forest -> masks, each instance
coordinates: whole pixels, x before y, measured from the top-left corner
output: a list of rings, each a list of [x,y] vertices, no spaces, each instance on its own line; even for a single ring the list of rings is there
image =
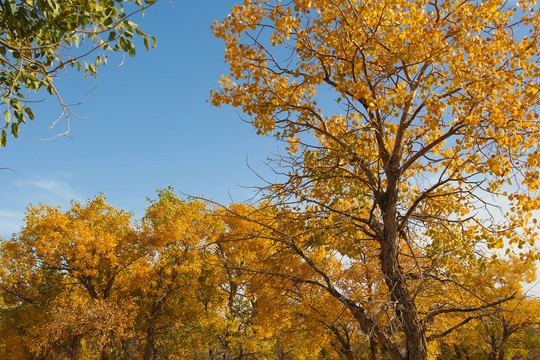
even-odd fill
[[[534,1],[468,0],[246,0],[212,25],[213,34],[224,43],[228,70],[211,90],[209,102],[216,108],[231,107],[243,115],[259,135],[273,139],[279,148],[267,160],[277,179],[259,188],[253,201],[224,204],[204,198],[179,195],[171,184],[148,201],[143,218],[109,205],[103,193],[85,202],[72,201],[70,210],[43,204],[28,205],[21,230],[0,242],[0,360],[95,359],[140,359],[253,360],[257,359],[438,360],[531,360],[540,358],[540,299],[524,290],[524,284],[535,282],[540,251],[538,247],[540,196],[540,115],[540,11]],[[0,3],[0,86],[3,111],[1,147],[18,137],[20,128],[35,117],[25,92],[47,92],[58,103],[69,126],[70,109],[55,86],[56,77],[70,66],[92,76],[107,62],[104,52],[135,55],[134,40],[140,38],[148,51],[157,42],[131,21],[131,15],[148,9],[155,1],[8,0]],[[84,52],[65,52],[76,44]]]

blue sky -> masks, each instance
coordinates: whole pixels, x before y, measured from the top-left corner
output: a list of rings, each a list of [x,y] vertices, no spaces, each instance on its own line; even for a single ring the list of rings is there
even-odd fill
[[[60,122],[53,130],[48,127],[61,113],[53,97],[33,106],[36,120],[21,127],[20,139],[9,138],[7,147],[0,149],[0,167],[14,169],[20,177],[7,170],[0,170],[0,236],[7,237],[20,229],[24,212],[29,203],[46,203],[67,208],[72,199],[83,201],[103,191],[113,206],[135,212],[137,219],[143,215],[147,197],[154,197],[156,189],[174,185],[176,190],[193,195],[202,195],[223,203],[249,199],[253,192],[240,186],[253,186],[263,184],[246,164],[246,157],[252,167],[268,175],[263,162],[269,152],[267,138],[259,136],[232,108],[213,109],[208,102],[210,90],[218,86],[217,82],[228,69],[223,59],[224,44],[213,36],[210,27],[216,19],[225,18],[235,2],[225,0],[198,1],[162,0],[146,11],[145,17],[134,20],[147,33],[154,35],[158,41],[157,48],[146,52],[141,42],[137,43],[137,56],[122,63],[121,57],[109,56],[109,65],[100,68],[97,79],[84,79],[82,74],[73,71],[63,74],[56,84],[67,103],[77,103],[84,99],[82,104],[72,108],[83,119],[71,118],[71,138],[61,137],[48,141],[39,140],[52,137],[65,130],[65,122]]]

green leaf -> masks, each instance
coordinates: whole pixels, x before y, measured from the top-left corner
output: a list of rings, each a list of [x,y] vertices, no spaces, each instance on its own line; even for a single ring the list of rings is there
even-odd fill
[[[4,3],[7,5],[8,5],[8,9],[9,9],[11,14],[15,14],[17,9],[17,4],[15,0],[8,0]]]
[[[135,29],[135,30],[137,34],[146,38],[147,36],[148,35],[143,32],[138,28]]]
[[[0,140],[0,146],[5,146],[7,142],[7,133],[5,129],[2,129],[2,132]]]
[[[15,99],[11,99],[10,103],[11,107],[17,110],[17,111],[21,111],[22,110],[24,106],[23,105],[19,100]]]
[[[19,128],[19,127],[18,123],[15,123],[15,122],[11,124],[11,131],[12,135],[16,138],[18,138]]]
[[[22,110],[16,110],[15,112],[14,110],[14,115],[17,120],[17,123],[22,122],[24,120],[24,116]]]
[[[127,20],[125,20],[127,24],[128,28],[135,28],[135,29],[139,27],[139,25],[131,21]]]
[[[119,39],[119,44],[122,50],[128,52],[129,50],[129,41],[124,37],[122,35]]]
[[[11,112],[9,110],[5,110],[4,114],[4,118],[7,125],[8,124],[11,122]]]
[[[149,41],[147,37],[144,37],[143,39],[144,45],[147,51],[149,51]]]
[[[24,110],[24,111],[29,119],[32,120],[34,120],[34,115],[31,109],[27,107]]]
[[[53,69],[61,70],[68,65],[75,67],[82,72],[97,74],[96,67],[106,65],[105,51],[122,51],[131,56],[135,55],[134,38],[139,36],[143,38],[146,48],[150,49],[150,38],[142,31],[138,29],[139,25],[129,20],[130,16],[145,8],[144,4],[150,4],[156,2],[147,0],[58,0],[0,0],[0,17],[5,26],[0,32],[4,41],[0,46],[0,82],[7,91],[0,92],[0,104],[7,104],[0,111],[0,122],[4,121],[5,129],[9,133],[8,124],[18,124],[11,131],[18,133],[18,126],[29,119],[34,121],[34,115],[31,110],[25,107],[23,94],[30,93],[43,89],[52,94],[57,93],[53,84],[54,78],[50,73]],[[94,55],[87,51],[85,41],[92,44],[98,54]],[[33,50],[15,50],[26,44]],[[80,49],[84,47],[83,51],[75,51],[75,47]],[[8,112],[4,115],[6,108]]]

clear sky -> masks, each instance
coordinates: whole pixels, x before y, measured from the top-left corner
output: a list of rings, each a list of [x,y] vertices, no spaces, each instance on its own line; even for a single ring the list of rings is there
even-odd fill
[[[137,43],[137,56],[122,63],[121,57],[110,55],[108,66],[99,68],[98,79],[84,79],[81,73],[74,71],[63,74],[57,84],[67,103],[77,103],[84,99],[82,104],[72,108],[83,119],[71,119],[71,138],[62,137],[49,141],[41,141],[64,131],[66,123],[61,121],[54,129],[47,129],[61,112],[54,98],[48,98],[33,107],[37,119],[22,127],[19,139],[9,138],[7,148],[0,148],[0,168],[10,168],[18,172],[20,179],[11,171],[0,170],[0,235],[7,237],[19,230],[25,209],[29,203],[42,202],[67,208],[72,199],[83,201],[103,191],[112,206],[135,212],[137,219],[143,215],[147,197],[154,197],[156,189],[174,185],[176,190],[193,195],[202,195],[223,203],[249,199],[254,191],[240,187],[263,184],[246,164],[246,157],[250,166],[267,175],[263,161],[268,155],[268,139],[259,135],[231,108],[215,109],[207,102],[211,89],[216,88],[221,75],[228,69],[224,61],[224,43],[213,36],[210,27],[215,20],[225,18],[235,3],[227,0],[183,1],[179,0],[162,0],[146,11],[145,17],[134,19],[144,32],[154,35],[158,41],[157,48],[146,52],[141,41]]]

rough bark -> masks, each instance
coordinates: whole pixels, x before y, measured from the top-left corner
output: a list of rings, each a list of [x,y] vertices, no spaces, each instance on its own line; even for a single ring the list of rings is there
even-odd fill
[[[398,174],[399,170],[394,169],[389,176],[389,188],[379,199],[379,205],[382,215],[382,234],[379,230],[379,238],[377,239],[381,247],[380,253],[381,269],[385,277],[385,281],[389,291],[391,300],[394,307],[394,314],[401,325],[405,336],[405,342],[406,354],[402,354],[402,358],[408,360],[426,360],[428,355],[427,346],[427,338],[426,329],[419,316],[418,310],[409,290],[404,276],[400,267],[399,258],[399,231],[397,217],[397,206],[398,198],[397,194]]]
[[[369,337],[370,347],[370,360],[377,360],[378,356],[378,345],[376,341],[373,336],[371,336]]]

